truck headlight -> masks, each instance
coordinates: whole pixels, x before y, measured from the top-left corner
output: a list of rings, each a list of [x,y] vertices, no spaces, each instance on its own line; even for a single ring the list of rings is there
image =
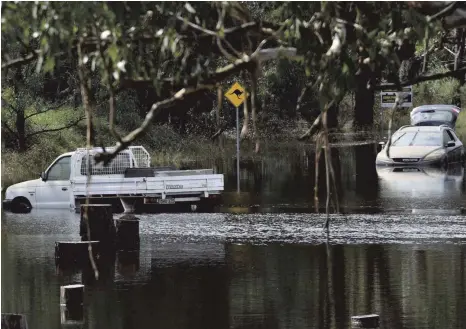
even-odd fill
[[[442,158],[445,154],[445,151],[441,149],[432,152],[425,156],[423,160],[431,161],[434,160]]]
[[[5,199],[7,200],[11,200],[13,197],[12,193],[12,189],[9,187],[8,187],[5,192]]]

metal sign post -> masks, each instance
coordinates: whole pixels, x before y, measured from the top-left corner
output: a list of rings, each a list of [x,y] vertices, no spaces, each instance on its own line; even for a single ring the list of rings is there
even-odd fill
[[[240,193],[240,147],[239,142],[240,144],[239,135],[239,106],[244,103],[247,97],[245,90],[240,84],[236,82],[232,86],[225,94],[225,96],[236,109],[236,146],[237,170],[237,193]]]
[[[380,95],[381,117],[381,134],[383,137],[384,127],[384,110],[392,108],[395,104],[396,97],[398,93],[402,93],[401,97],[403,98],[403,102],[399,106],[403,108],[408,108],[413,106],[413,90],[412,86],[407,86],[403,87],[401,91],[397,90],[397,89],[381,91]],[[391,132],[389,131],[389,137]]]
[[[240,108],[236,107],[236,139],[237,167],[237,193],[240,193],[240,161],[239,163],[240,157],[239,137],[239,109]]]

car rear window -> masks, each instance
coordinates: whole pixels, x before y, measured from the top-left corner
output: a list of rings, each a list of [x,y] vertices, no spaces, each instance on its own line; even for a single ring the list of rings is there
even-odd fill
[[[429,121],[442,122],[444,121],[449,122],[453,120],[453,115],[451,112],[447,111],[422,111],[424,112],[419,112],[414,114],[412,118],[415,122],[422,121]]]
[[[392,138],[392,146],[442,146],[441,134],[438,132],[426,132],[414,131],[412,132],[405,132],[395,133]]]

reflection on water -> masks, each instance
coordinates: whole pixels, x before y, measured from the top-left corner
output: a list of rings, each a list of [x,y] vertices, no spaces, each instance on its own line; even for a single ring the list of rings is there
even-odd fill
[[[445,170],[433,168],[425,168],[418,172],[410,171],[402,171],[398,168],[375,168],[376,147],[372,144],[364,144],[353,147],[332,148],[332,162],[336,173],[340,203],[346,213],[362,212],[377,213],[396,210],[410,211],[417,208],[448,209],[460,212],[462,208],[466,208],[466,179],[462,165],[454,165]],[[200,161],[191,165],[199,167],[212,166],[225,175],[224,211],[243,212],[314,212],[315,160],[314,149],[310,147],[292,150],[285,155],[281,152],[271,152],[259,158],[253,159],[243,159],[241,163],[241,195],[236,194],[236,175],[235,158],[226,158],[212,162]],[[324,161],[322,156],[320,166],[320,175],[318,184],[321,211],[325,205],[326,191],[324,169]]]
[[[235,160],[230,158],[200,162],[195,166],[204,167],[208,164],[225,173],[226,195],[227,213],[140,214],[141,249],[135,253],[117,253],[102,282],[88,284],[86,288],[84,328],[200,328],[320,328],[348,328],[350,315],[380,313],[382,328],[431,329],[466,328],[465,304],[466,300],[465,272],[466,242],[465,217],[455,210],[466,207],[464,169],[453,167],[447,171],[380,168],[374,167],[375,151],[372,145],[362,145],[356,148],[339,148],[332,151],[332,160],[338,173],[341,203],[355,214],[332,218],[330,244],[326,245],[322,227],[326,216],[308,213],[312,210],[315,177],[313,151],[304,149],[287,153],[270,153],[260,158],[243,160],[241,168],[242,195],[236,196]],[[30,328],[60,329],[59,286],[87,281],[87,273],[56,271],[54,256],[55,241],[79,240],[79,215],[69,211],[34,211],[29,214],[2,213],[2,312],[16,312],[26,314]],[[319,180],[321,200],[325,197],[325,178]],[[359,214],[368,209],[378,214]],[[270,213],[252,214],[255,210]]]
[[[420,211],[428,209],[443,209],[449,211],[455,210],[464,205],[464,201],[466,197],[464,193],[464,168],[460,165],[451,166],[446,170],[435,168],[429,168],[403,167],[399,168],[387,167],[377,168],[377,172],[380,179],[380,197],[383,207],[404,208],[411,208],[415,211]]]

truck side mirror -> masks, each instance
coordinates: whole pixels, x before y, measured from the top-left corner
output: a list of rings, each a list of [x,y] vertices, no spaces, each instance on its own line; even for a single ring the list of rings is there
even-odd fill
[[[41,172],[40,175],[40,179],[41,177],[42,181],[46,181],[46,177],[45,172]]]

